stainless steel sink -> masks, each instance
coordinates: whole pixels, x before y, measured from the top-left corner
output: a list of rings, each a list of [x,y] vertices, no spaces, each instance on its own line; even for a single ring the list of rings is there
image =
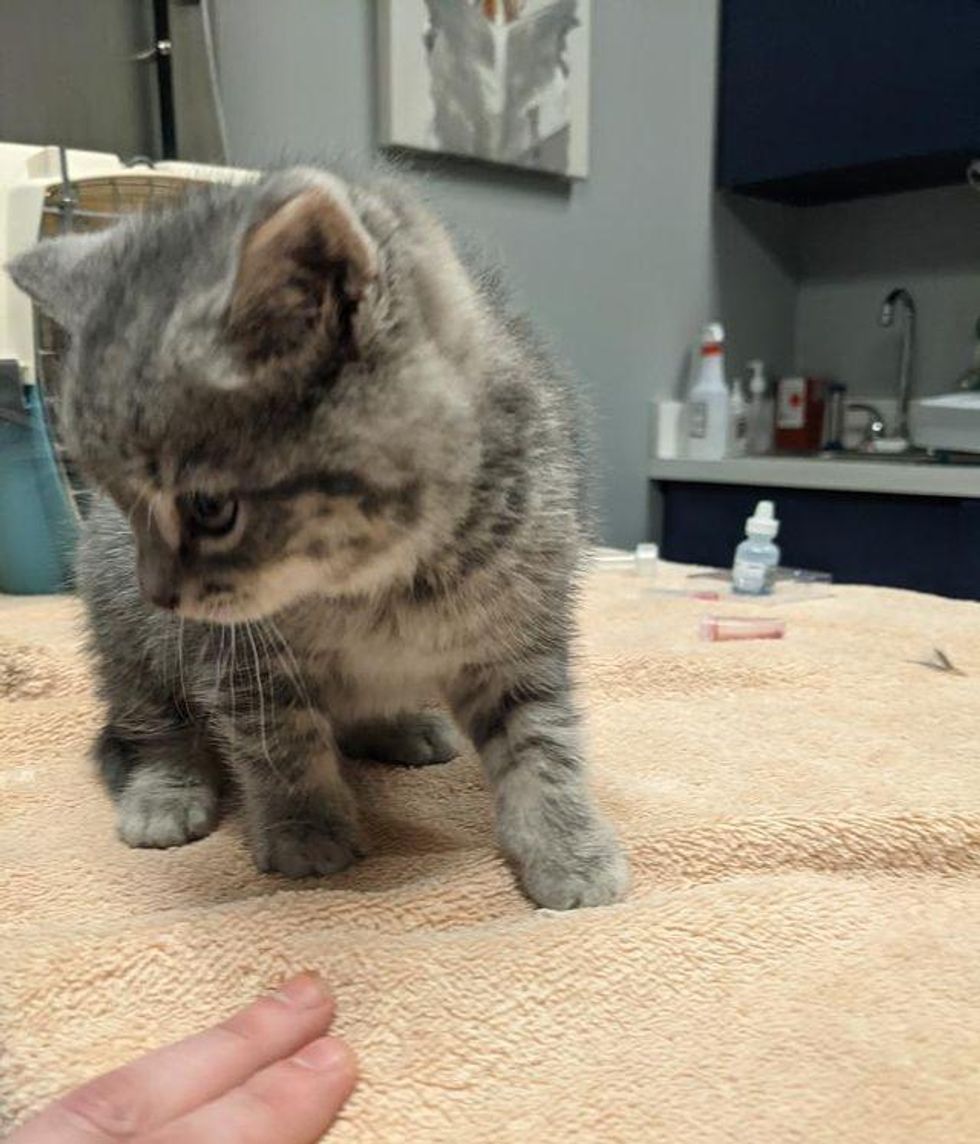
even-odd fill
[[[980,466],[980,454],[944,454],[913,448],[901,453],[877,453],[851,450],[839,451],[824,451],[815,456],[819,460],[882,464],[931,465],[950,464],[960,466]]]
[[[885,464],[892,463],[915,464],[937,464],[937,458],[923,450],[910,449],[900,453],[879,453],[853,450],[835,451],[823,451],[816,456],[822,460]]]

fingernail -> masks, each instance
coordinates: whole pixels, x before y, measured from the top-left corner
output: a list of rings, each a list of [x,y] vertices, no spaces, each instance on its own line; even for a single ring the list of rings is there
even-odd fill
[[[338,1071],[349,1068],[351,1052],[344,1042],[335,1037],[325,1037],[312,1042],[301,1050],[292,1058],[295,1063],[315,1071],[326,1072]]]
[[[288,980],[282,984],[273,996],[287,1004],[299,1008],[314,1008],[323,1005],[326,1001],[328,996],[323,982],[319,975],[312,971],[307,971]]]

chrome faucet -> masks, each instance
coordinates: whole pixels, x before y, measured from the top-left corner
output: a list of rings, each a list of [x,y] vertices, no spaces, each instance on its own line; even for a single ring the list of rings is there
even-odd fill
[[[885,422],[877,407],[869,403],[853,402],[846,405],[847,412],[859,412],[865,414],[867,419],[860,445],[862,450],[868,450],[873,448],[873,443],[885,437]]]
[[[915,329],[916,307],[910,292],[904,288],[896,288],[887,295],[882,305],[879,317],[879,324],[884,327],[890,327],[894,324],[896,304],[901,303],[905,310],[906,318],[902,333],[898,383],[898,410],[895,437],[909,441],[909,406],[912,383],[912,371],[915,340]]]

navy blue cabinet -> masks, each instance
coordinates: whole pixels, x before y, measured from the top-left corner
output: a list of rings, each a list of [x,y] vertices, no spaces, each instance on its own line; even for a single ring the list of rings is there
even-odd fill
[[[735,486],[681,482],[661,483],[664,510],[661,549],[666,559],[715,567],[730,567],[735,546],[744,536],[744,522],[760,499],[774,499],[781,524],[778,540],[784,565],[831,572],[836,581],[905,588],[952,597],[980,600],[980,499],[943,498]]]
[[[723,0],[720,52],[717,177],[720,186],[780,200],[804,204],[962,181],[968,161],[980,156],[980,0]]]

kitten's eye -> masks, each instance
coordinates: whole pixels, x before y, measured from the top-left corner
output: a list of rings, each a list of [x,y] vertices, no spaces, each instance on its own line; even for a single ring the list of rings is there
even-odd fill
[[[188,517],[198,532],[209,536],[218,537],[226,535],[232,530],[237,520],[239,504],[237,498],[230,496],[214,496],[200,492],[189,494],[186,500],[186,509]]]

